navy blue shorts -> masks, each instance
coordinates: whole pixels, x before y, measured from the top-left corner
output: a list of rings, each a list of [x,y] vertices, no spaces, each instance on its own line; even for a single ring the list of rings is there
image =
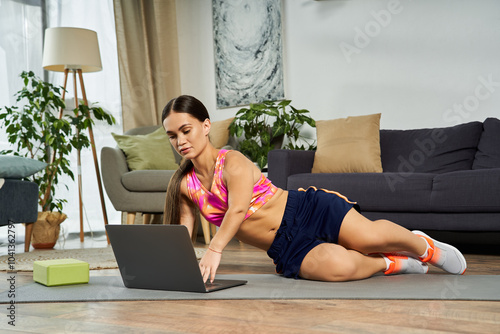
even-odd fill
[[[269,257],[273,259],[277,273],[282,274],[286,277],[298,278],[300,267],[304,258],[310,250],[322,243],[337,243],[340,227],[345,216],[350,209],[354,207],[359,210],[356,203],[337,193],[311,187],[304,191],[289,190],[288,198],[282,221],[275,238],[267,253]]]

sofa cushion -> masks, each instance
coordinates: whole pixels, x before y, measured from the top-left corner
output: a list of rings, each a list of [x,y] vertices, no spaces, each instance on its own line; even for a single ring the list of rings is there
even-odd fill
[[[127,164],[130,170],[164,170],[177,169],[178,167],[169,141],[164,129],[161,127],[156,130],[146,135],[120,135],[113,133],[112,134],[117,143],[118,147],[125,153]]]
[[[497,168],[500,168],[500,120],[495,118],[487,118],[483,124],[483,130],[479,142],[478,147],[472,167],[472,169]]]
[[[234,118],[230,118],[225,120],[217,121],[212,122],[211,129],[209,134],[209,138],[212,144],[215,148],[220,149],[228,144],[229,136],[229,126]]]
[[[500,212],[500,168],[495,169],[487,169],[453,172],[444,174],[436,175],[434,179],[434,183],[431,198],[431,207],[433,212]]]
[[[365,217],[372,220],[386,219],[403,226],[408,229],[412,230],[416,229],[421,230],[431,230],[434,234],[436,230],[445,231],[460,231],[487,232],[489,237],[490,243],[496,237],[492,235],[491,231],[500,231],[500,213],[433,213],[393,212],[362,212]],[[469,243],[471,234],[465,233],[460,235],[466,237]],[[499,245],[495,245],[495,253]],[[478,234],[474,236],[480,238]],[[483,244],[482,251],[485,249]],[[499,243],[496,240],[495,244]],[[456,233],[453,238],[457,235]]]
[[[382,166],[380,156],[380,114],[350,117],[342,119],[329,120],[316,122],[317,136],[317,148],[312,169],[312,173],[339,173],[382,172]]]
[[[166,192],[170,179],[175,172],[175,170],[139,170],[137,171],[133,171],[123,174],[121,181],[123,185],[127,190],[135,192]]]
[[[451,127],[428,129],[406,130],[382,130],[380,134],[381,148],[381,156],[384,172],[435,173],[443,173],[461,170],[470,170],[472,165],[483,126],[481,122],[471,122]]]
[[[411,173],[407,174],[385,173],[337,173],[309,174],[308,173],[291,175],[288,179],[288,189],[306,188],[310,186],[314,186],[339,192],[354,201],[358,202],[362,211],[427,212],[430,210],[430,199],[433,179],[436,174],[431,174]]]

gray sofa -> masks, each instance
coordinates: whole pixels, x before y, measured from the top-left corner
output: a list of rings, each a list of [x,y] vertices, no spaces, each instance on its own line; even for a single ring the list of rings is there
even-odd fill
[[[500,232],[500,119],[489,118],[482,122],[471,122],[447,128],[407,130],[380,130],[381,157],[383,173],[363,173],[315,174],[311,173],[315,152],[309,151],[275,150],[270,152],[268,158],[268,175],[274,184],[284,189],[295,189],[313,186],[337,191],[358,202],[364,215],[370,219],[388,219],[410,229],[418,229],[444,231]]]

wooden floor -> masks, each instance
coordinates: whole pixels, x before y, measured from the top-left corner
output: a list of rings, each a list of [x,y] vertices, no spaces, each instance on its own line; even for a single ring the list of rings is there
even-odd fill
[[[221,300],[215,301],[171,301],[119,302],[16,304],[16,327],[8,326],[4,306],[0,320],[0,332],[8,331],[22,333],[441,333],[500,333],[500,302],[391,300]],[[225,251],[218,274],[238,273],[274,273],[274,265],[264,252],[233,240]],[[500,275],[500,255],[477,254],[467,253],[466,257],[469,266],[466,275],[489,274]],[[94,247],[106,247],[105,237],[101,236],[89,241],[89,236],[82,245],[77,238],[66,240],[64,247],[69,248]],[[91,276],[119,275],[117,270],[91,271]],[[32,280],[32,273],[17,273],[19,280]],[[431,274],[440,274],[439,269],[432,269]],[[0,249],[0,254],[5,252],[5,244]],[[200,243],[196,247],[206,247]]]

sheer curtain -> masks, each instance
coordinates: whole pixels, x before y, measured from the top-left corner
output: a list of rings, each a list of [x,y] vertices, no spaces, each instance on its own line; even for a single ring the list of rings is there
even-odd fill
[[[15,100],[14,94],[22,88],[23,84],[19,74],[24,70],[30,69],[40,77],[43,75],[42,62],[42,8],[40,0],[26,1],[4,0],[0,2],[0,107],[15,105]],[[0,148],[7,148],[7,136],[0,128]]]
[[[101,72],[87,73],[83,75],[88,103],[96,103],[116,118],[117,124],[113,126],[96,123],[94,134],[99,157],[102,146],[116,146],[110,132],[122,133],[121,103],[116,40],[113,6],[112,0],[45,0],[47,27],[76,27],[90,29],[97,32],[103,68]],[[11,96],[23,86],[18,75],[24,70],[32,70],[40,77],[44,76],[42,65],[42,6],[43,2],[35,0],[0,0],[0,106],[15,105],[15,99]],[[91,148],[81,151],[82,165],[84,220],[84,231],[104,231],[104,223]],[[63,178],[57,190],[57,196],[69,200],[63,211],[68,215],[68,219],[61,225],[65,233],[80,231],[79,222],[78,189],[77,183],[69,178]],[[121,214],[115,211],[111,203],[104,193],[109,223],[121,223]],[[49,82],[62,87],[64,77],[62,73],[54,72],[47,72]],[[74,107],[72,78],[68,78],[66,103],[70,108]],[[5,132],[0,129],[0,147],[7,145]],[[76,151],[71,158],[75,179],[77,174]],[[78,98],[82,99],[80,87],[78,87]]]

